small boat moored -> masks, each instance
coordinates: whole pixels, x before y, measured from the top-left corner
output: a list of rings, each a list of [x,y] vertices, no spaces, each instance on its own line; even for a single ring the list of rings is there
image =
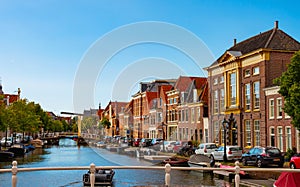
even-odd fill
[[[14,153],[12,152],[4,151],[0,151],[0,162],[3,162],[12,161],[12,160],[14,157]]]
[[[188,167],[189,166],[188,161],[187,159],[174,157],[171,157],[162,161],[164,162],[162,163],[166,164],[170,164],[172,166],[184,167]]]
[[[191,167],[199,167],[204,168],[209,167],[213,167],[214,164],[210,158],[204,155],[196,154],[195,154],[191,156],[188,162],[188,165]],[[200,172],[207,173],[212,173],[212,170],[199,170]]]
[[[113,178],[115,174],[115,171],[112,169],[97,169],[95,173],[95,186],[111,186],[113,182]],[[90,180],[90,171],[87,172],[87,173],[83,175],[83,185],[85,186],[89,186],[91,185]]]

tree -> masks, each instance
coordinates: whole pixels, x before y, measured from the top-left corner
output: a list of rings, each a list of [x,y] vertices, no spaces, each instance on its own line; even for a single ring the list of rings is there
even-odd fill
[[[283,96],[285,101],[283,109],[285,113],[292,117],[292,122],[291,122],[299,131],[300,127],[300,114],[299,116],[300,110],[300,51],[297,51],[291,59],[291,63],[289,64],[288,65],[287,71],[283,73],[280,77],[274,80],[274,84],[275,83],[280,86],[280,88],[279,93]]]
[[[100,122],[100,125],[105,128],[108,129],[110,129],[111,124],[107,118],[103,118]]]

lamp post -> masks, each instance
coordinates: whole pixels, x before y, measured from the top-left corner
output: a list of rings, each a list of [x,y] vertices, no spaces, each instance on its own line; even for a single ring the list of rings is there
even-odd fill
[[[224,162],[227,162],[227,158],[226,147],[226,132],[227,128],[226,124],[228,124],[228,121],[224,118],[223,122],[222,122],[224,133],[224,153],[223,158]]]
[[[162,137],[163,141],[162,139],[163,147],[163,151],[165,151],[165,144],[164,143],[165,139],[165,135],[164,128],[166,125],[164,123],[163,121],[161,125],[162,127],[163,139]]]

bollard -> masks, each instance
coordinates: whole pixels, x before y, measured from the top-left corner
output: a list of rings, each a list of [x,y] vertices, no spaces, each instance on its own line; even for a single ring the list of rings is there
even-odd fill
[[[165,186],[168,187],[170,186],[170,182],[171,178],[170,179],[171,175],[170,177],[171,167],[171,166],[168,162],[165,166],[165,173],[166,171],[165,178]]]
[[[95,185],[95,165],[96,164],[92,163],[90,165],[90,181],[91,187],[94,187]]]
[[[13,165],[12,168],[12,187],[16,187],[17,183],[17,174],[16,176],[17,172],[17,161],[13,161],[12,164]]]
[[[239,161],[236,161],[235,164],[235,187],[239,187],[240,179],[240,175],[239,174],[240,172]]]

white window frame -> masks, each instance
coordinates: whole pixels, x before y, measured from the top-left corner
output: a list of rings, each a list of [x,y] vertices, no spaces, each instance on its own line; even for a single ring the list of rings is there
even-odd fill
[[[251,73],[250,69],[246,69],[244,72],[244,77],[250,77]]]
[[[277,147],[282,151],[283,151],[283,130],[282,126],[278,126],[277,129],[277,133],[278,137],[277,141],[278,143]]]
[[[244,121],[245,125],[245,142],[247,146],[251,146],[251,122],[250,120],[246,120]]]
[[[286,152],[289,148],[292,149],[292,131],[290,126],[286,126],[288,127],[285,127],[286,142]]]
[[[277,119],[282,119],[283,115],[282,104],[282,98],[280,97],[281,98],[277,98],[276,101],[276,115]]]
[[[276,146],[276,141],[275,136],[276,138],[275,134],[275,130],[274,126],[272,126],[269,128],[270,138],[270,146]],[[274,145],[272,145],[272,137],[274,137]]]
[[[269,100],[269,119],[274,119],[275,115],[275,104],[274,106],[275,103],[273,98],[272,98],[270,99]]]
[[[253,75],[259,75],[260,74],[260,70],[258,65],[257,67],[254,67],[253,70]]]
[[[254,82],[253,83],[253,106],[254,110],[259,110],[260,108],[260,82],[258,81]]]
[[[223,88],[221,89],[220,90],[220,108],[221,112],[224,112],[225,110],[225,92]]]
[[[229,91],[230,97],[230,106],[236,106],[237,98],[237,87],[236,89],[237,83],[237,73],[235,72],[233,72],[229,74],[229,89],[230,93]]]
[[[213,113],[215,114],[219,113],[219,106],[218,103],[219,105],[218,96],[218,90],[214,90],[213,93]]]
[[[245,111],[250,111],[251,109],[251,87],[250,83],[246,83],[245,86]]]
[[[255,136],[254,141],[255,139],[254,144],[256,146],[260,146],[260,142],[261,144],[260,139],[260,121],[258,120],[254,120],[254,138]]]
[[[201,117],[200,113],[201,115],[200,111],[200,107],[197,107],[197,122],[200,122]]]
[[[194,123],[195,121],[195,109],[193,108],[191,108],[191,122]]]

